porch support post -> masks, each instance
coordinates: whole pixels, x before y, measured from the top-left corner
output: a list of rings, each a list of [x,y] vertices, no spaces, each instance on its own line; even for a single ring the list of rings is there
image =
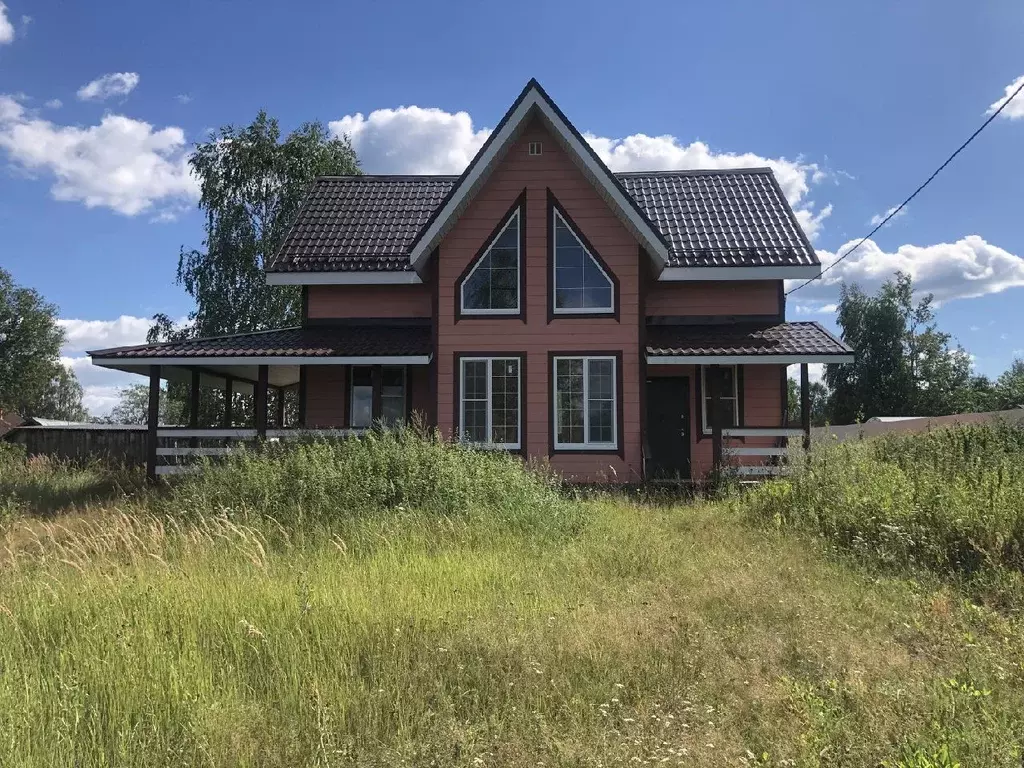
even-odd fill
[[[255,426],[259,440],[264,440],[266,437],[267,425],[269,368],[267,365],[259,365],[257,383],[255,394]]]
[[[712,431],[713,467],[717,470],[721,466],[723,457],[720,386],[721,367],[717,365],[711,365],[707,383],[711,400],[711,411],[710,415]]]
[[[811,433],[809,383],[809,368],[807,363],[801,363],[800,367],[801,377],[801,426],[804,433],[803,444],[805,450],[809,450],[811,443]]]
[[[372,402],[372,418],[374,425],[382,417],[382,366],[376,365],[371,368]]]
[[[299,426],[305,428],[307,419],[306,415],[307,405],[307,366],[301,365],[299,369],[298,402],[298,416]]]
[[[275,406],[276,404],[275,424],[278,429],[283,429],[285,426],[285,389],[282,387],[277,387],[276,390],[277,396]]]
[[[150,365],[149,370],[150,379],[149,388],[149,397],[147,421],[147,435],[146,468],[148,481],[152,483],[156,481],[157,477],[156,471],[159,415],[160,389],[160,365]]]
[[[223,428],[231,428],[233,424],[233,407],[234,379],[228,375],[225,379],[225,387],[224,392],[225,404],[223,420]]]
[[[200,372],[197,370],[192,370],[189,397],[189,420],[188,425],[190,429],[198,429],[199,425],[200,382]],[[189,441],[190,447],[197,447],[199,442],[197,437],[192,437]]]

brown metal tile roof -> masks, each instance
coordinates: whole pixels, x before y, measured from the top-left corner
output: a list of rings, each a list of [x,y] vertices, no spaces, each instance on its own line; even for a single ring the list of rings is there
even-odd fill
[[[614,175],[666,239],[671,251],[669,266],[802,266],[820,263],[769,168],[628,173]],[[409,251],[418,234],[459,178],[454,176],[365,176],[319,178],[314,182],[283,245],[268,267],[268,272],[365,271],[409,271]]]
[[[347,325],[343,326],[318,326],[284,329],[191,340],[115,348],[88,352],[90,356],[126,360],[165,357],[326,357],[349,356],[394,356],[427,355],[431,353],[430,327],[426,325]]]
[[[752,356],[817,355],[850,355],[854,350],[814,321],[770,324],[654,325],[647,326],[647,355],[684,357],[737,355]]]

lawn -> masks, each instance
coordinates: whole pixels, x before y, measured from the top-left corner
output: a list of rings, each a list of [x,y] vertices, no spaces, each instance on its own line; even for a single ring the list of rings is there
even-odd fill
[[[613,496],[584,500],[570,494],[542,469],[524,473],[513,458],[473,453],[435,441],[385,436],[379,440],[308,446],[278,455],[248,457],[162,492],[145,491],[132,475],[9,460],[0,470],[0,674],[0,764],[7,766],[349,766],[608,766],[642,764],[701,766],[1020,766],[1024,713],[1024,640],[1016,602],[982,600],[967,582],[922,566],[898,567],[765,511],[780,490],[708,502],[646,503]]]

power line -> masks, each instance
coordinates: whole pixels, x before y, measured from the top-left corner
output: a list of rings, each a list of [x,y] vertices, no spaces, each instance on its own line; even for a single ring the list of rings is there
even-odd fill
[[[787,296],[802,288],[821,277],[854,252],[899,213],[903,209],[943,171],[1005,108],[1024,88],[1024,80],[1020,85],[988,118],[968,139],[964,142],[906,199],[897,207],[889,212],[880,223],[849,250],[839,257],[816,277],[808,279],[803,283],[787,292]]]

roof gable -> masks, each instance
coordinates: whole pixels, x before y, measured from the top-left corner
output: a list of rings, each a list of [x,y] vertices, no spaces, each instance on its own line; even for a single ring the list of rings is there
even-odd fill
[[[535,79],[531,79],[509,110],[415,238],[409,253],[410,264],[415,269],[421,269],[432,252],[479,189],[532,116],[539,115],[612,209],[643,245],[660,268],[669,263],[670,249],[667,241],[642,209],[550,98]]]

